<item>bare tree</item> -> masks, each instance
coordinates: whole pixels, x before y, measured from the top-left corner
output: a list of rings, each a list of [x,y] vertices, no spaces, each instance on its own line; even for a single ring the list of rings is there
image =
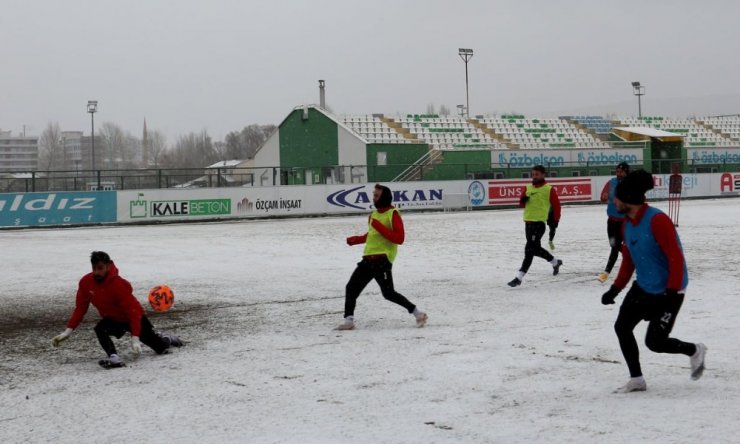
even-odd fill
[[[198,134],[192,133],[179,137],[174,147],[163,157],[163,164],[166,159],[166,166],[177,168],[201,168],[214,163],[219,160],[211,138],[205,129]]]
[[[65,168],[64,162],[63,143],[61,139],[61,130],[58,122],[49,122],[43,131],[39,140],[39,157],[38,168],[41,170],[50,171]]]
[[[149,130],[147,134],[149,146],[149,161],[154,167],[158,167],[162,157],[167,149],[166,138],[162,132],[158,130]],[[151,165],[143,165],[147,167]]]
[[[98,133],[100,142],[99,161],[100,168],[109,169],[116,168],[122,159],[121,154],[123,152],[126,141],[126,136],[123,130],[117,125],[111,122],[104,122],[101,126]]]
[[[107,169],[121,169],[132,168],[140,163],[142,148],[142,140],[125,131],[117,124],[110,122],[106,122],[101,125],[99,132],[99,138],[101,147],[100,160],[100,167]]]
[[[227,134],[224,141],[224,148],[222,160],[240,160],[253,158],[256,152],[266,140],[276,129],[276,125],[261,125],[253,124],[245,127],[239,132],[234,131]]]
[[[244,156],[240,157],[240,159],[252,159],[257,151],[267,139],[277,128],[275,125],[258,125],[254,124],[246,127],[242,130],[241,135],[245,148]]]

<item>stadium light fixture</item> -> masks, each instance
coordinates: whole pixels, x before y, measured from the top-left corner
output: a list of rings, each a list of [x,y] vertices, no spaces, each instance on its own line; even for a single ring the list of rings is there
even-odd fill
[[[464,118],[466,108],[464,104],[458,104],[457,107],[459,111],[457,112],[460,114],[461,118]]]
[[[473,58],[473,49],[467,48],[459,48],[459,55],[465,64],[466,93],[466,106],[465,110],[467,118],[469,118],[469,91],[468,68],[468,64],[469,60]]]
[[[94,115],[97,111],[98,101],[94,100],[89,100],[87,104],[87,111],[91,116],[91,133],[92,137],[91,139],[92,147],[91,151],[92,155],[92,169],[94,172],[96,166],[95,159],[95,151],[94,128]]]
[[[638,100],[638,118],[642,118],[641,109],[641,96],[645,95],[645,86],[643,85],[638,81],[635,81],[631,83],[631,84],[633,88],[633,94],[637,96]]]

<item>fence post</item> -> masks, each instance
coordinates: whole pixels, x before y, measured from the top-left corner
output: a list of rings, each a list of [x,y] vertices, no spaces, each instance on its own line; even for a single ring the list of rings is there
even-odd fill
[[[101,170],[97,170],[96,172],[97,178],[97,191],[100,191],[101,189]]]
[[[162,175],[162,171],[163,170],[159,169],[157,171],[157,185],[158,189],[160,189],[162,188],[161,183]]]
[[[31,180],[32,192],[35,192],[36,190],[36,172],[34,171],[32,171],[31,176],[32,174]]]

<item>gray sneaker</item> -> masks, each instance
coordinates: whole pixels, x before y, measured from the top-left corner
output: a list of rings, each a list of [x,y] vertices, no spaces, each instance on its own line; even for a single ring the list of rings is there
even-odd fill
[[[106,369],[125,367],[125,364],[120,357],[116,354],[111,354],[108,358],[98,361],[98,364],[102,367]]]
[[[627,393],[641,391],[646,391],[647,388],[645,379],[640,377],[641,378],[632,378],[623,386],[617,389],[612,393]]]
[[[354,325],[354,320],[353,316],[349,316],[344,318],[344,320],[340,325],[335,328],[335,330],[343,331],[348,330],[353,330],[355,326]]]
[[[166,342],[168,342],[170,346],[175,347],[180,347],[184,345],[183,341],[177,336],[171,333],[168,333],[164,332],[160,334],[160,336]]]
[[[696,343],[696,351],[694,355],[690,357],[691,373],[691,379],[696,380],[700,379],[703,374],[705,367],[705,358],[707,347],[702,343]]]
[[[424,327],[428,319],[428,315],[425,313],[420,311],[418,314],[415,314],[416,324],[418,328],[420,328]]]

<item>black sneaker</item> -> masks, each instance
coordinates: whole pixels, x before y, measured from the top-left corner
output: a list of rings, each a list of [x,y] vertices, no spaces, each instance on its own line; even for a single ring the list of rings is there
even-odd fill
[[[102,368],[107,369],[118,368],[125,367],[126,366],[124,362],[119,360],[120,361],[113,361],[110,359],[102,359],[104,360],[99,360],[98,363]]]
[[[559,260],[558,258],[557,264],[553,266],[553,275],[558,275],[559,271],[560,268],[563,264],[562,260]]]
[[[508,282],[508,286],[512,287],[516,287],[520,285],[521,285],[522,281],[518,278],[515,277],[512,281]]]
[[[177,336],[173,334],[169,333],[162,333],[161,336],[165,341],[169,343],[170,346],[175,347],[180,347],[184,345],[183,341]]]

